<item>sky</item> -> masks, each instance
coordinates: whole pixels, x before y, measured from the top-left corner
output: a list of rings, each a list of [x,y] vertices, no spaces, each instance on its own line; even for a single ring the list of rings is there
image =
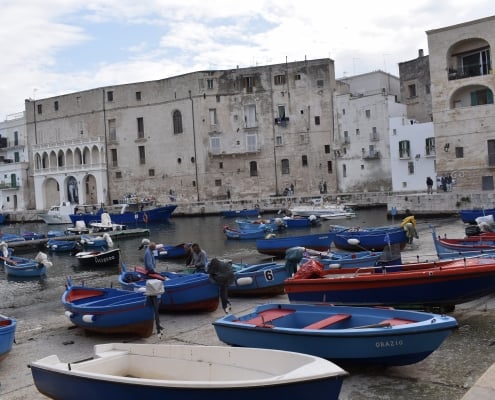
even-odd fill
[[[417,58],[419,48],[428,54],[426,31],[495,15],[495,0],[419,0],[411,1],[383,0],[349,0],[345,1],[311,0],[45,0],[0,0],[0,121],[12,118],[14,114],[24,111],[24,99],[39,99],[106,86],[162,79],[190,72],[212,69],[217,70],[275,64],[310,59],[331,58],[335,63],[336,78],[381,70],[398,76],[398,63]]]

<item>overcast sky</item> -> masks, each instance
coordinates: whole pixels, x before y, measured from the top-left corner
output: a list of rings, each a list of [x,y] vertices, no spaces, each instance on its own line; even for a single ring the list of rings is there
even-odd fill
[[[23,111],[25,98],[44,98],[103,86],[160,79],[198,70],[245,67],[321,58],[330,58],[335,61],[336,77],[350,76],[380,69],[398,76],[398,63],[416,58],[420,48],[428,55],[426,31],[495,15],[495,0],[424,0],[404,1],[390,0],[344,0],[336,2],[325,0],[0,0],[0,120],[4,120],[7,115]]]

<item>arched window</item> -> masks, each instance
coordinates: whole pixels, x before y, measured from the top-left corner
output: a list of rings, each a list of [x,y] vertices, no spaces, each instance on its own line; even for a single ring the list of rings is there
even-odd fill
[[[181,113],[179,110],[175,110],[173,113],[173,126],[174,134],[176,134],[183,133],[182,122],[182,118]]]

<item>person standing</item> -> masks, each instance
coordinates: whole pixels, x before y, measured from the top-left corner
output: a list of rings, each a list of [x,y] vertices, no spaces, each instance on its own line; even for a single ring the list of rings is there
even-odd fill
[[[206,252],[200,248],[200,247],[198,243],[194,243],[191,247],[192,250],[190,263],[189,263],[188,267],[192,267],[194,268],[196,273],[201,272],[206,273],[207,256]]]
[[[210,281],[215,284],[219,286],[219,292],[222,308],[227,315],[231,310],[231,304],[228,298],[228,288],[234,281],[234,274],[231,263],[218,260],[217,258],[213,258],[208,265],[207,271],[208,271]]]
[[[427,191],[428,194],[432,194],[433,192],[433,182],[432,178],[428,176],[426,179]]]
[[[155,242],[150,242],[146,249],[144,256],[144,266],[147,275],[156,273],[155,269],[156,267],[156,263],[154,255],[154,251],[156,247],[156,246]]]
[[[415,238],[419,238],[419,237],[416,230],[416,221],[414,216],[410,211],[408,208],[406,211],[406,216],[402,221],[400,225],[404,230],[406,233],[408,244],[411,245],[413,244],[413,239]]]

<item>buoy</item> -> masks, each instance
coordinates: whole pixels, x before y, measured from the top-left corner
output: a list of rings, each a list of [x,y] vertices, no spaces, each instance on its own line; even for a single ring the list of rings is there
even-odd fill
[[[71,319],[73,317],[73,313],[69,311],[65,311],[64,315],[68,318]]]
[[[350,238],[347,240],[348,244],[353,245],[358,245],[360,244],[360,240],[356,238]]]
[[[87,314],[85,315],[83,315],[82,320],[87,323],[91,323],[94,322],[95,318],[95,315]]]
[[[250,285],[253,283],[253,278],[251,277],[241,277],[236,280],[236,284],[239,286],[243,286]]]

